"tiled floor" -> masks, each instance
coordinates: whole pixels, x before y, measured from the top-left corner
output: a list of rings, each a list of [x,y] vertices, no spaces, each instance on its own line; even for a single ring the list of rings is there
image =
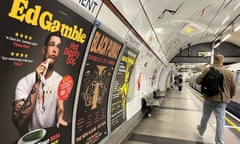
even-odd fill
[[[201,97],[194,94],[192,89],[185,85],[182,92],[177,91],[177,89],[169,91],[166,95],[159,107],[155,107],[152,112],[152,116],[144,118],[140,124],[135,128],[128,140],[125,144],[213,144],[215,135],[215,118],[213,114],[211,117],[208,126],[207,130],[203,136],[199,135],[196,129],[201,117],[202,104]],[[234,135],[230,135],[231,139],[235,139],[235,142],[225,142],[228,144],[239,144],[240,140]],[[229,134],[225,134],[225,138],[229,137]],[[229,130],[225,130],[225,133],[229,133]]]

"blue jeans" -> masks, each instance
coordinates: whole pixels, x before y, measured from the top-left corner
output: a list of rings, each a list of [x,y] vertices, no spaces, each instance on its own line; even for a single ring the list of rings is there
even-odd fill
[[[199,131],[202,133],[204,133],[207,127],[207,124],[211,114],[214,110],[214,112],[216,119],[216,123],[217,123],[216,127],[215,140],[216,144],[224,144],[224,136],[225,116],[225,111],[227,104],[225,103],[221,103],[211,102],[207,100],[204,100],[203,107],[203,111],[200,126]]]

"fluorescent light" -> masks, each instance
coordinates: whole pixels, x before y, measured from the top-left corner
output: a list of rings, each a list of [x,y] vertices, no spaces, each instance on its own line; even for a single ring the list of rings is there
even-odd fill
[[[238,32],[236,31],[240,30],[240,25],[238,26],[235,28],[234,27],[234,32]]]
[[[240,5],[240,3],[238,3],[234,8],[235,11]]]
[[[221,43],[219,41],[218,43],[214,45],[214,48],[217,48]]]
[[[228,34],[221,40],[223,41],[227,40],[231,35],[232,34]]]
[[[230,16],[228,14],[227,17],[223,20],[222,25],[223,25],[229,20]]]
[[[164,33],[164,29],[162,28],[155,28],[156,33],[163,34]]]
[[[232,26],[228,26],[225,31],[231,30],[229,29],[232,28]]]

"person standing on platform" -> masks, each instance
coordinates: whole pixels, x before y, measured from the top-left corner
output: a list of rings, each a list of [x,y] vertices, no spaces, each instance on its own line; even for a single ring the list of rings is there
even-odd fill
[[[181,91],[182,91],[183,82],[183,78],[182,75],[179,75],[178,78],[178,90]]]
[[[223,67],[224,57],[223,55],[216,55],[215,54],[214,59],[213,67],[221,73],[223,77],[223,90],[221,91],[217,94],[213,96],[204,95],[204,98],[202,115],[200,123],[197,127],[197,130],[202,137],[207,127],[207,124],[209,119],[212,112],[214,112],[216,119],[216,123],[217,123],[216,127],[215,138],[215,143],[218,144],[224,144],[224,138],[225,114],[225,110],[227,105],[233,97],[235,94],[235,86],[233,74],[230,71]],[[209,70],[209,68],[206,68],[202,73],[202,74],[197,77],[196,82],[201,85],[202,80],[206,74]]]

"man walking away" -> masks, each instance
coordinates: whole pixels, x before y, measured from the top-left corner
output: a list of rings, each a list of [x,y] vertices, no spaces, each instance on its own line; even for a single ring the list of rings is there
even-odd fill
[[[203,108],[201,120],[200,124],[196,127],[200,135],[202,136],[206,130],[208,121],[212,112],[214,112],[216,119],[216,123],[217,123],[216,127],[215,138],[215,143],[218,144],[224,144],[224,139],[225,113],[225,109],[227,105],[235,94],[235,87],[234,78],[232,72],[223,67],[224,57],[223,55],[216,55],[215,54],[214,59],[213,67],[220,72],[223,76],[223,90],[222,90],[217,94],[213,96],[209,96],[205,94],[204,97]],[[196,80],[197,84],[201,84],[202,80],[206,74],[209,70],[209,68],[206,68],[202,73]]]

